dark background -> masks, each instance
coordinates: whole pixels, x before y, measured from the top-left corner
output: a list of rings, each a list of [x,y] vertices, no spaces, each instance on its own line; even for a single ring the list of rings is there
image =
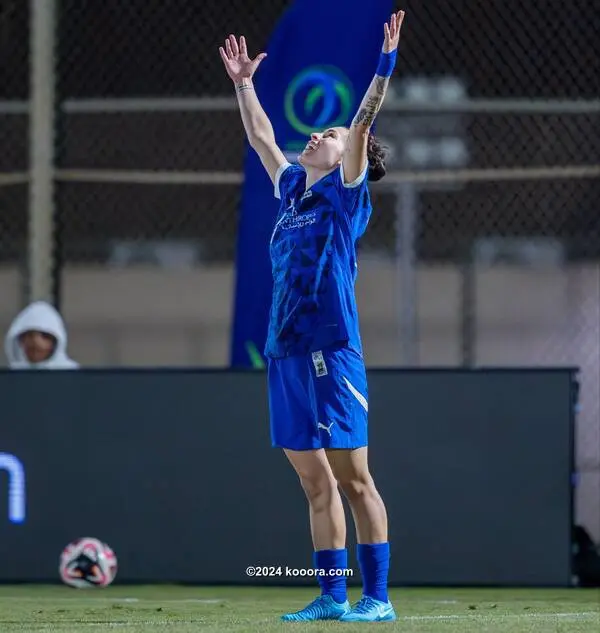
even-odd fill
[[[60,550],[70,541],[86,535],[103,539],[114,548],[120,563],[118,581],[226,583],[257,583],[244,575],[248,564],[310,568],[312,551],[306,503],[299,483],[281,452],[270,448],[264,374],[255,372],[109,371],[0,373],[0,451],[14,454],[24,463],[27,479],[27,519],[23,525],[11,525],[6,518],[6,475],[0,473],[0,581],[56,581]],[[572,502],[574,381],[570,370],[370,371],[370,459],[374,476],[388,507],[392,553],[390,584],[441,585],[569,585]],[[348,522],[350,565],[355,571],[354,583],[360,581],[354,554],[353,526]],[[298,582],[277,577],[270,582]]]
[[[109,0],[99,3],[88,0],[59,0],[61,43],[59,52],[65,97],[144,96],[170,93],[181,96],[196,96],[200,93],[219,95],[230,92],[230,83],[222,69],[216,48],[229,33],[245,33],[253,50],[265,48],[274,25],[290,2],[286,0],[258,0],[254,2],[211,0],[171,0],[167,3],[157,0]],[[593,0],[571,0],[566,15],[564,3],[557,0],[538,0],[534,3],[524,3],[519,0],[489,0],[484,3],[471,0],[427,0],[404,0],[395,4],[407,12],[399,70],[425,74],[455,74],[469,80],[472,97],[595,98],[598,77],[597,6]],[[0,98],[26,98],[28,89],[27,66],[28,3],[17,0],[4,0],[0,14],[2,29],[0,33],[3,57],[20,66],[20,72],[14,72],[9,65],[3,65],[0,76]],[[322,26],[315,15],[315,30]]]
[[[216,49],[228,32],[245,33],[254,53],[265,48],[275,24],[288,4],[285,0],[204,0],[195,3],[188,0],[107,0],[103,2],[63,0],[59,3],[59,43],[56,56],[58,101],[86,98],[232,96],[231,86]],[[600,47],[597,0],[537,0],[531,3],[520,0],[406,0],[395,4],[408,12],[396,77],[453,75],[465,81],[470,98],[551,99],[596,99],[600,89]],[[67,182],[58,189],[61,258],[64,263],[105,261],[112,240],[186,239],[202,242],[208,262],[231,261],[235,254],[239,185],[159,185]],[[600,194],[600,180],[568,178],[532,179],[472,183],[453,191],[426,191],[421,194],[422,216],[417,249],[422,260],[453,261],[462,258],[471,240],[488,236],[547,237],[561,240],[570,259],[598,258],[600,222],[596,207]],[[225,112],[154,112],[71,114],[60,117],[57,143],[57,162],[62,168],[136,170],[210,170],[238,172],[243,169],[244,133],[236,110]],[[575,166],[597,165],[600,154],[598,112],[567,114],[560,112],[545,114],[484,113],[462,117],[473,168]],[[3,0],[0,10],[0,59],[10,61],[0,66],[0,98],[26,99],[28,90],[28,1]],[[25,247],[27,189],[22,185],[0,190],[5,247],[0,253],[1,260],[14,260]],[[362,243],[366,248],[394,253],[394,195],[374,186],[376,217]],[[8,149],[0,155],[0,170],[12,171],[27,168],[26,116],[0,117],[0,138]],[[327,34],[315,15],[315,33]]]

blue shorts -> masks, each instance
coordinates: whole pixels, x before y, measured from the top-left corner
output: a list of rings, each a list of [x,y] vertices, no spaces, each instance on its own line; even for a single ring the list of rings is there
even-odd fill
[[[311,353],[306,356],[296,356],[279,359],[268,359],[268,384],[272,446],[294,450],[333,449],[354,449],[368,445],[367,435],[368,417],[368,395],[366,371],[362,355],[347,347]]]

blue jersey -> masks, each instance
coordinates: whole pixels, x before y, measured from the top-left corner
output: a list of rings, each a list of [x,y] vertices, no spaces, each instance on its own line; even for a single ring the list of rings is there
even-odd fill
[[[305,354],[324,349],[336,343],[347,343],[358,352],[362,353],[354,288],[357,274],[356,243],[365,231],[372,211],[367,178],[368,166],[354,183],[344,184],[342,166],[306,189],[306,172],[302,166],[286,163],[279,168],[275,181],[275,195],[281,202],[270,243],[273,280],[273,293],[265,355],[273,359]]]

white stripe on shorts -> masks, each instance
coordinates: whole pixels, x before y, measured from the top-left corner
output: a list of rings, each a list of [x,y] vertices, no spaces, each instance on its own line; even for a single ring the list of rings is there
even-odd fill
[[[344,380],[349,389],[354,396],[365,410],[368,412],[368,403],[366,398],[352,385],[348,379],[344,376]]]

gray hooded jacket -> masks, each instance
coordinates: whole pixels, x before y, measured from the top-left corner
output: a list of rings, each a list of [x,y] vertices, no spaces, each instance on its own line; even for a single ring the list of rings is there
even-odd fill
[[[80,368],[78,364],[67,356],[67,332],[62,318],[53,306],[43,301],[38,301],[31,304],[18,314],[12,323],[5,338],[5,353],[11,369],[75,369]],[[26,357],[19,343],[18,339],[21,334],[32,330],[39,331],[55,336],[57,343],[53,355],[45,361],[38,363],[31,363]]]

